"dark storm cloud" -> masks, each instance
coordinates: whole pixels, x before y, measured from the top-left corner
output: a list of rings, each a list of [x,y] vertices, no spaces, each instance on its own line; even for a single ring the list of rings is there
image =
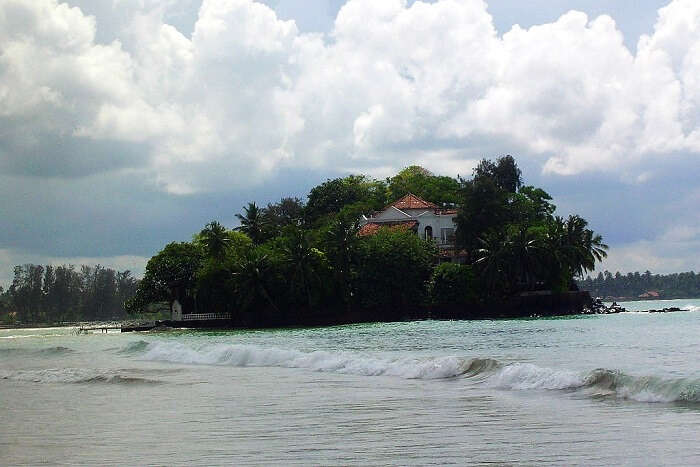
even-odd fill
[[[149,151],[148,144],[103,140],[96,140],[71,136],[61,136],[53,134],[31,135],[24,136],[20,133],[11,138],[0,139],[0,172],[6,175],[12,174],[26,176],[75,178],[125,168],[139,168],[146,164],[147,160],[143,155]]]

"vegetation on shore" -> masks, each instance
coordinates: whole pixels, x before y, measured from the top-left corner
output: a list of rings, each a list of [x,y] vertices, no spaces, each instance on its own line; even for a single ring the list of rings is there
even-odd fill
[[[151,303],[178,298],[187,311],[230,313],[238,324],[252,326],[271,321],[309,322],[309,317],[362,310],[386,311],[428,305],[477,306],[505,299],[520,292],[536,290],[566,291],[575,288],[574,278],[594,269],[596,262],[605,257],[607,247],[580,216],[557,217],[550,196],[540,188],[523,185],[520,171],[511,155],[494,161],[482,160],[469,179],[438,176],[414,165],[383,181],[358,174],[326,181],[310,190],[307,201],[287,197],[263,207],[251,201],[237,216],[241,226],[229,230],[217,221],[210,222],[188,242],[172,242],[150,260],[136,294],[128,305],[130,312],[142,310]],[[359,216],[378,210],[410,192],[441,207],[456,209],[456,249],[463,253],[467,264],[441,264],[437,246],[408,230],[383,228],[375,236],[357,236]]]
[[[318,317],[349,316],[355,312],[374,313],[377,320],[393,317],[406,310],[429,306],[465,310],[485,310],[522,292],[541,290],[560,292],[577,288],[573,279],[591,271],[606,254],[607,247],[580,216],[558,217],[550,195],[540,188],[523,185],[519,168],[510,155],[494,161],[482,160],[469,179],[438,176],[414,165],[383,181],[358,174],[329,180],[311,189],[306,201],[289,197],[262,207],[252,201],[236,216],[240,225],[232,230],[213,220],[187,242],[171,242],[148,261],[143,279],[137,282],[128,271],[120,272],[101,267],[45,266],[29,265],[17,266],[13,283],[0,297],[0,319],[28,323],[112,319],[153,309],[177,298],[188,312],[231,313],[236,325],[256,326],[271,323],[309,323],[325,321]],[[445,263],[435,243],[407,230],[385,227],[372,236],[358,236],[360,216],[380,209],[410,193],[456,213],[456,249],[465,264]]]
[[[100,266],[81,266],[79,270],[73,265],[65,265],[59,266],[26,264],[14,267],[14,279],[7,291],[0,290],[0,323],[6,324],[23,323],[53,323],[121,319],[126,317],[125,303],[135,295],[139,283],[129,271],[118,271]]]
[[[618,300],[626,299],[630,300],[645,299],[660,299],[693,298],[700,297],[700,275],[692,271],[665,275],[653,274],[648,270],[643,273],[638,272],[623,274],[619,272],[613,273],[606,271],[600,273],[594,278],[588,276],[583,280],[578,281],[579,287],[583,290],[589,291],[592,296]]]

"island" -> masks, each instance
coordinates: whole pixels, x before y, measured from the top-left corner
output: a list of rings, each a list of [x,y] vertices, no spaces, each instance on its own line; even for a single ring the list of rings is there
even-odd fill
[[[229,230],[216,220],[209,223],[188,242],[172,242],[150,259],[134,297],[126,303],[129,313],[145,312],[155,305],[167,303],[172,313],[168,323],[184,327],[217,327],[250,328],[301,325],[305,326],[413,319],[471,319],[581,314],[594,304],[588,292],[579,291],[574,280],[595,269],[596,263],[606,256],[607,246],[581,216],[558,217],[551,196],[543,189],[523,184],[521,172],[512,156],[480,161],[470,178],[440,176],[414,165],[383,181],[359,174],[328,180],[310,190],[306,202],[290,196],[262,207],[251,201],[237,217],[241,225]]]

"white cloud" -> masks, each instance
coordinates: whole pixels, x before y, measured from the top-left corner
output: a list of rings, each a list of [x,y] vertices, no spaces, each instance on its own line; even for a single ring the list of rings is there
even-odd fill
[[[688,253],[700,251],[700,222],[696,224],[681,223],[667,227],[662,233],[650,240],[640,240],[611,247],[608,257],[597,269],[602,270],[606,269],[612,271],[629,272],[650,270],[655,273],[668,273],[698,270],[697,256]],[[699,219],[688,219],[692,221],[700,221]]]
[[[469,167],[476,158],[510,152],[534,155],[546,171],[565,175],[605,169],[644,182],[668,153],[700,154],[700,5],[692,0],[675,0],[661,10],[653,35],[641,38],[636,56],[627,49],[612,17],[589,18],[581,12],[568,12],[555,22],[524,29],[516,26],[500,38],[482,0],[446,0],[408,5],[407,0],[350,0],[342,7],[328,36],[300,33],[293,21],[281,21],[269,7],[251,0],[204,0],[190,37],[164,21],[175,2],[120,1],[123,23],[115,32],[120,40],[98,45],[95,33],[108,19],[90,17],[55,0],[0,0],[0,62],[0,108],[5,144],[0,146],[0,161],[15,171],[32,172],[55,137],[74,140],[88,148],[104,141],[139,145],[140,161],[121,160],[119,153],[100,152],[110,169],[138,165],[167,191],[184,193],[258,184],[282,167],[352,167],[366,171],[405,166],[419,148],[425,165],[434,166],[429,155],[451,152],[450,168]],[[70,160],[75,154],[59,151],[53,156]]]

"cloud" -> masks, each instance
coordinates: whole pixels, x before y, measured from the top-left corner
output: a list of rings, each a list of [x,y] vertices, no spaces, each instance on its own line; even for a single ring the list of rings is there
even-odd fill
[[[282,20],[270,6],[250,0],[69,0],[72,7],[57,0],[0,0],[0,170],[6,183],[0,191],[17,206],[5,216],[14,222],[0,226],[0,245],[20,251],[38,238],[45,257],[51,248],[62,249],[60,256],[78,257],[77,244],[91,244],[87,256],[133,254],[133,233],[140,221],[164,234],[178,231],[174,219],[199,219],[223,207],[192,203],[196,199],[247,199],[300,173],[331,174],[352,171],[384,176],[416,162],[438,173],[468,175],[478,159],[510,153],[547,183],[571,186],[572,176],[622,181],[626,187],[679,183],[696,169],[700,146],[700,3],[693,0],[674,0],[660,10],[653,33],[640,38],[635,52],[629,50],[613,18],[572,11],[549,23],[497,33],[485,0],[444,0],[429,2],[398,0],[349,0],[340,8],[329,33],[302,33],[293,20]],[[626,242],[658,238],[657,216],[642,213],[628,223],[644,229]],[[118,222],[104,215],[115,204],[99,187],[120,199],[119,213],[130,219],[121,234]],[[81,238],[53,240],[46,232],[64,229],[77,223]],[[645,211],[669,212],[659,201],[646,197]],[[605,204],[590,208],[592,224],[597,216],[605,218]],[[139,244],[138,257],[155,243],[155,234]],[[67,202],[59,215],[42,206],[54,206],[56,198]],[[685,191],[678,205],[693,206]],[[89,224],[100,211],[103,227]],[[84,239],[102,235],[105,251],[98,241]],[[144,213],[130,213],[127,203]]]
[[[641,38],[636,56],[627,49],[612,17],[589,18],[583,13],[570,11],[555,22],[524,29],[517,26],[499,38],[485,2],[478,0],[446,0],[408,5],[405,0],[350,0],[341,8],[329,36],[300,33],[293,21],[281,21],[269,6],[249,0],[204,0],[190,37],[165,22],[173,3],[122,1],[120,8],[129,11],[116,41],[98,45],[94,33],[106,19],[90,17],[55,0],[1,0],[3,57],[1,97],[4,136],[0,160],[6,170],[27,174],[71,176],[126,167],[144,169],[164,190],[183,194],[216,189],[229,184],[258,184],[286,166],[332,167],[349,165],[370,171],[377,167],[400,167],[407,147],[429,147],[435,151],[461,149],[465,162],[478,158],[478,141],[495,140],[504,153],[513,148],[541,159],[545,171],[568,174],[600,170],[635,171],[640,182],[648,176],[641,166],[674,150],[700,154],[699,108],[700,32],[691,26],[700,20],[700,7],[691,0],[675,0],[660,11],[654,34]]]
[[[698,264],[696,258],[688,255],[688,251],[698,251],[700,247],[700,237],[696,232],[694,237],[669,242],[667,238],[659,238],[651,241],[641,240],[613,248],[608,257],[597,269],[601,271],[605,270],[627,272],[642,272],[649,270],[657,274],[665,274],[677,272],[698,271]]]

